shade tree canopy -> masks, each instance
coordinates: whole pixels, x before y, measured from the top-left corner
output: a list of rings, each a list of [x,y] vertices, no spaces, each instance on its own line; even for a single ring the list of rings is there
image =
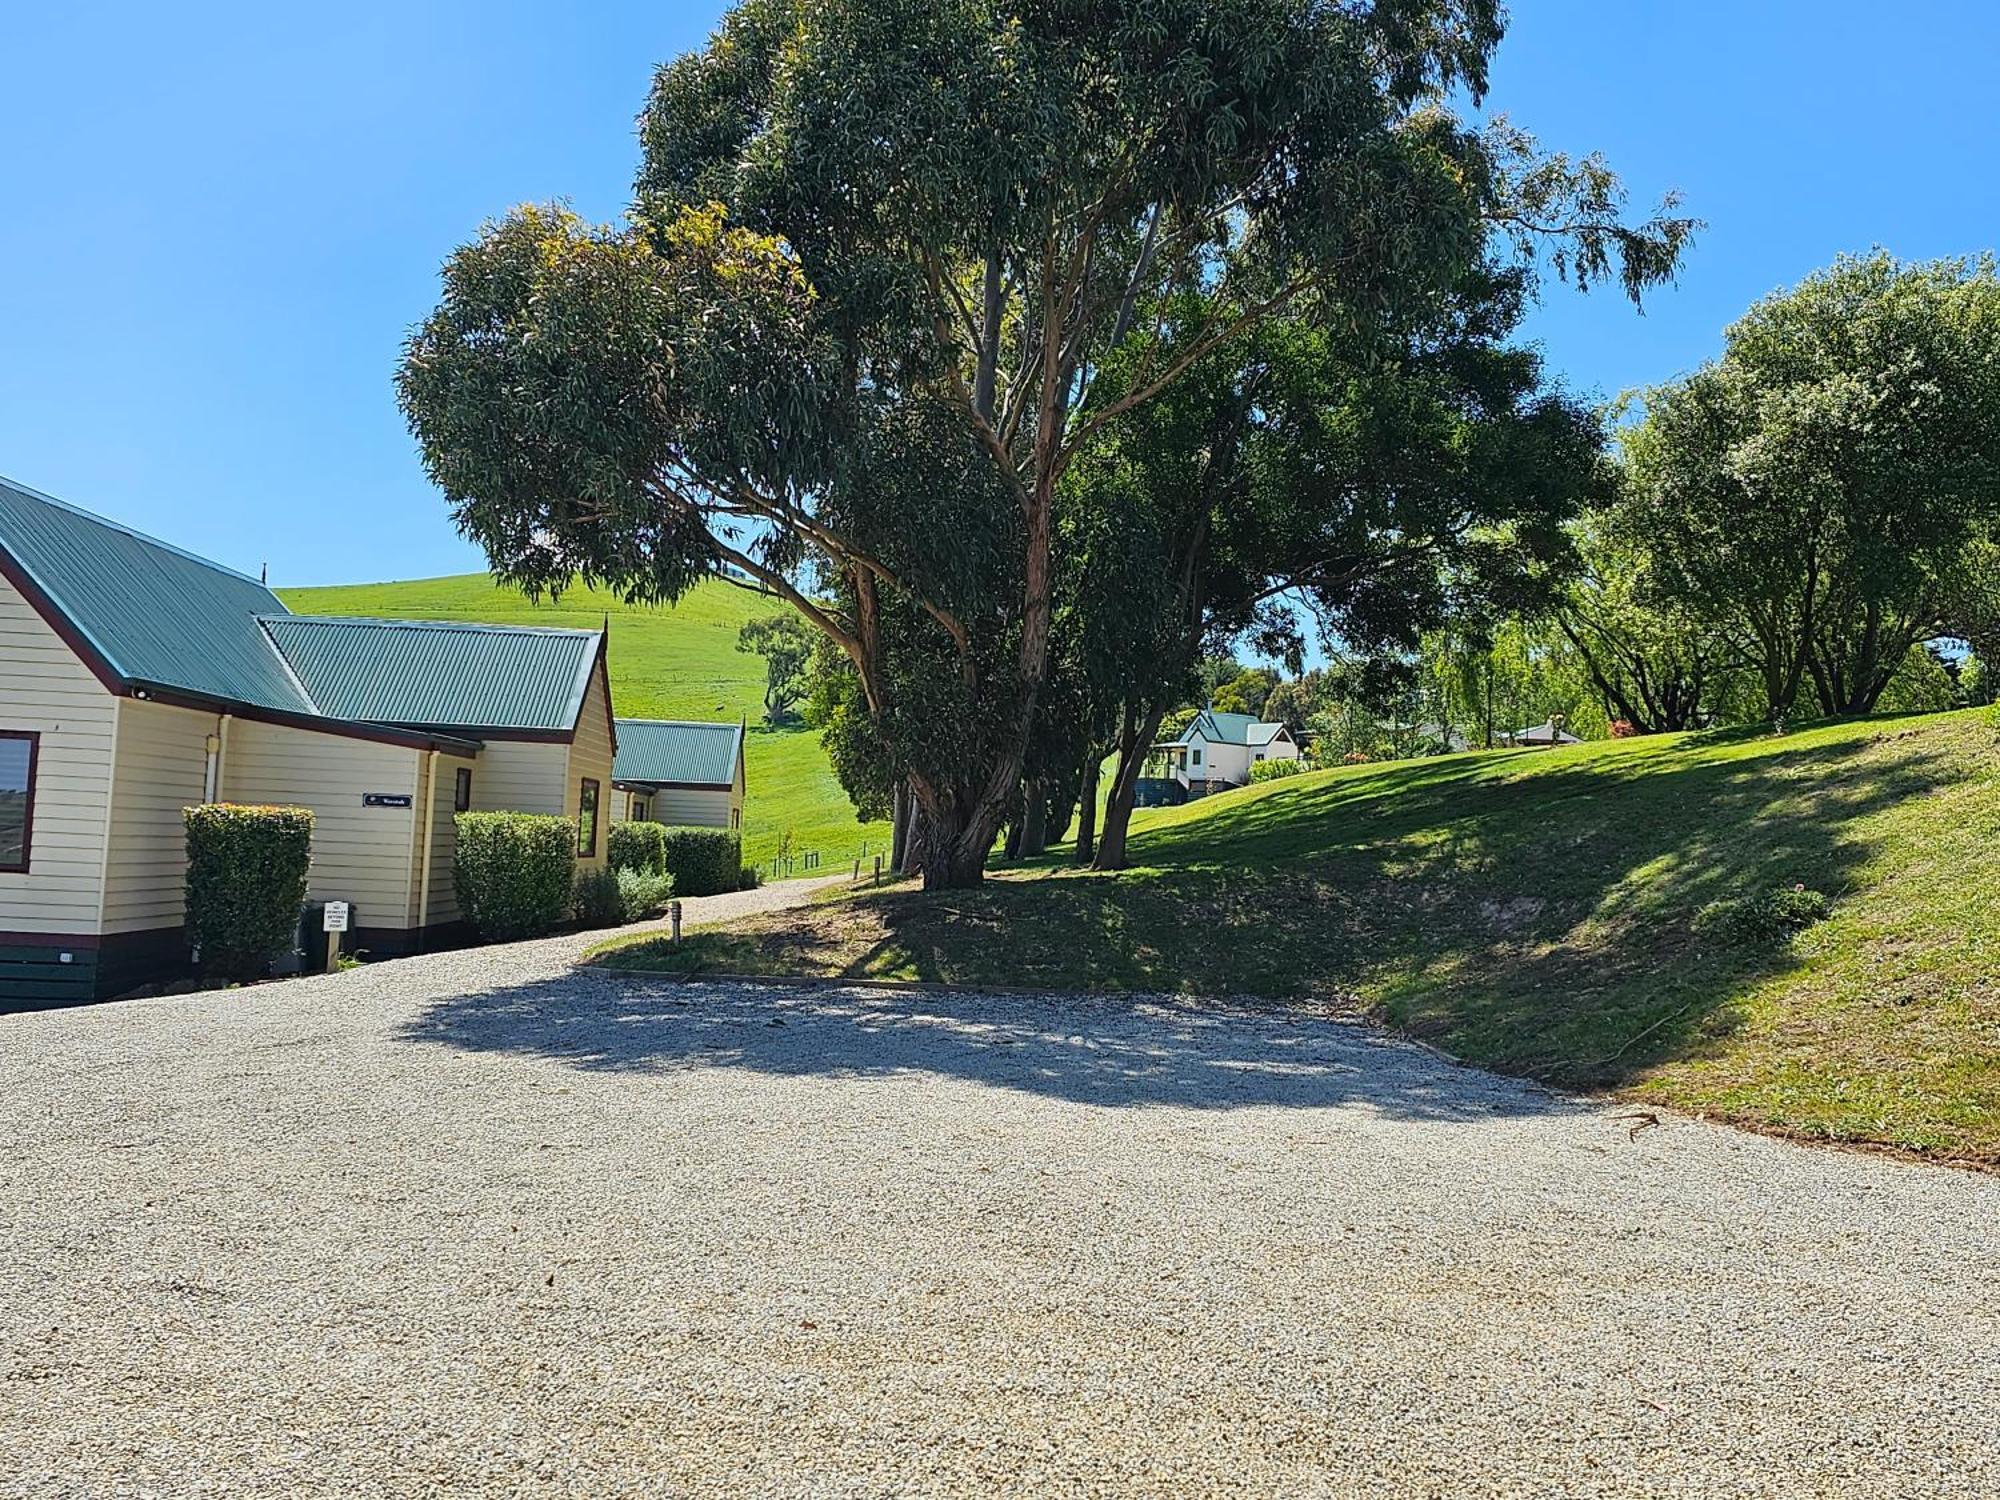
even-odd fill
[[[922,869],[936,885],[975,880],[1018,792],[1052,662],[1066,475],[1154,401],[1273,321],[1358,346],[1411,320],[1489,259],[1542,263],[1583,286],[1610,279],[1632,295],[1669,277],[1693,225],[1671,209],[1628,223],[1617,181],[1597,159],[1545,155],[1511,125],[1472,130],[1447,108],[1456,91],[1481,97],[1501,18],[1493,0],[1048,0],[1023,6],[982,0],[744,0],[705,48],[661,68],[641,122],[644,161],[626,222],[593,227],[556,208],[517,209],[451,257],[439,306],[410,339],[399,392],[432,474],[502,577],[542,590],[581,576],[641,598],[674,598],[705,573],[723,572],[785,599],[843,655],[880,755],[922,807]]]

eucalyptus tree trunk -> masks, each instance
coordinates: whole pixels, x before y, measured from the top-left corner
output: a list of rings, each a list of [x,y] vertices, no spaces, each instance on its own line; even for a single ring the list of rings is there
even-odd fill
[[[1165,715],[1165,704],[1152,705],[1138,712],[1128,703],[1123,711],[1118,747],[1119,762],[1105,810],[1103,827],[1092,868],[1103,872],[1126,868],[1126,849],[1130,818],[1135,804],[1137,783],[1143,770],[1145,759]]]
[[[1097,843],[1098,792],[1101,760],[1097,747],[1091,746],[1086,749],[1086,758],[1082,774],[1082,786],[1077,814],[1078,830],[1072,862],[1079,866],[1089,866],[1095,858]]]
[[[1021,819],[1017,853],[1018,857],[1029,858],[1038,857],[1046,852],[1048,841],[1048,787],[1039,779],[1028,782],[1024,789],[1024,806]]]
[[[908,853],[910,827],[914,805],[907,782],[899,780],[892,789],[892,834],[889,866],[891,870],[899,873],[904,870]]]

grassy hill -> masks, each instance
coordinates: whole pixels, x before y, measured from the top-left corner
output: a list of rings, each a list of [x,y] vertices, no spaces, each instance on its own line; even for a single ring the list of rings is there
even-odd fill
[[[765,863],[789,829],[797,850],[817,849],[830,865],[858,856],[865,844],[879,848],[887,838],[887,826],[858,824],[851,803],[830,770],[816,733],[805,730],[772,731],[762,727],[763,660],[734,649],[743,622],[782,607],[720,582],[703,583],[673,607],[632,606],[598,590],[578,589],[565,594],[559,604],[537,604],[482,573],[424,580],[280,591],[287,606],[297,612],[597,628],[609,616],[609,663],[617,712],[623,716],[733,720],[746,717],[751,727],[746,744],[745,858]]]
[[[973,892],[868,892],[704,935],[679,957],[642,944],[611,955],[629,966],[847,973],[1064,988],[1149,989],[1278,997],[1360,1009],[1479,1064],[1772,1129],[2000,1165],[2000,728],[1989,710],[1819,725],[1780,738],[1751,730],[1592,743],[1553,751],[1489,752],[1313,773],[1139,816],[1129,873],[1101,878],[1046,865],[1009,872]],[[1714,903],[1786,890],[1797,884],[1831,896],[1832,916],[1791,937],[1734,937],[1712,925]]]

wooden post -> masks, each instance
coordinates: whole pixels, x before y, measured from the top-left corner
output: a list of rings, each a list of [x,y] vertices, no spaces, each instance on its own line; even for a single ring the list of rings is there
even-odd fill
[[[337,971],[341,940],[341,933],[336,929],[327,934],[327,949],[326,972],[331,973]]]
[[[882,856],[878,854],[874,856],[873,884],[878,886],[881,882],[882,866]]]
[[[677,899],[670,904],[671,928],[671,945],[678,947],[682,942],[682,902]]]

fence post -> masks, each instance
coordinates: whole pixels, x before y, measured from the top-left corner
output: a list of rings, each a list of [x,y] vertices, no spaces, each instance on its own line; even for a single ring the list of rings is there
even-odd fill
[[[882,859],[880,854],[875,854],[874,859],[873,884],[877,885],[881,884]]]

